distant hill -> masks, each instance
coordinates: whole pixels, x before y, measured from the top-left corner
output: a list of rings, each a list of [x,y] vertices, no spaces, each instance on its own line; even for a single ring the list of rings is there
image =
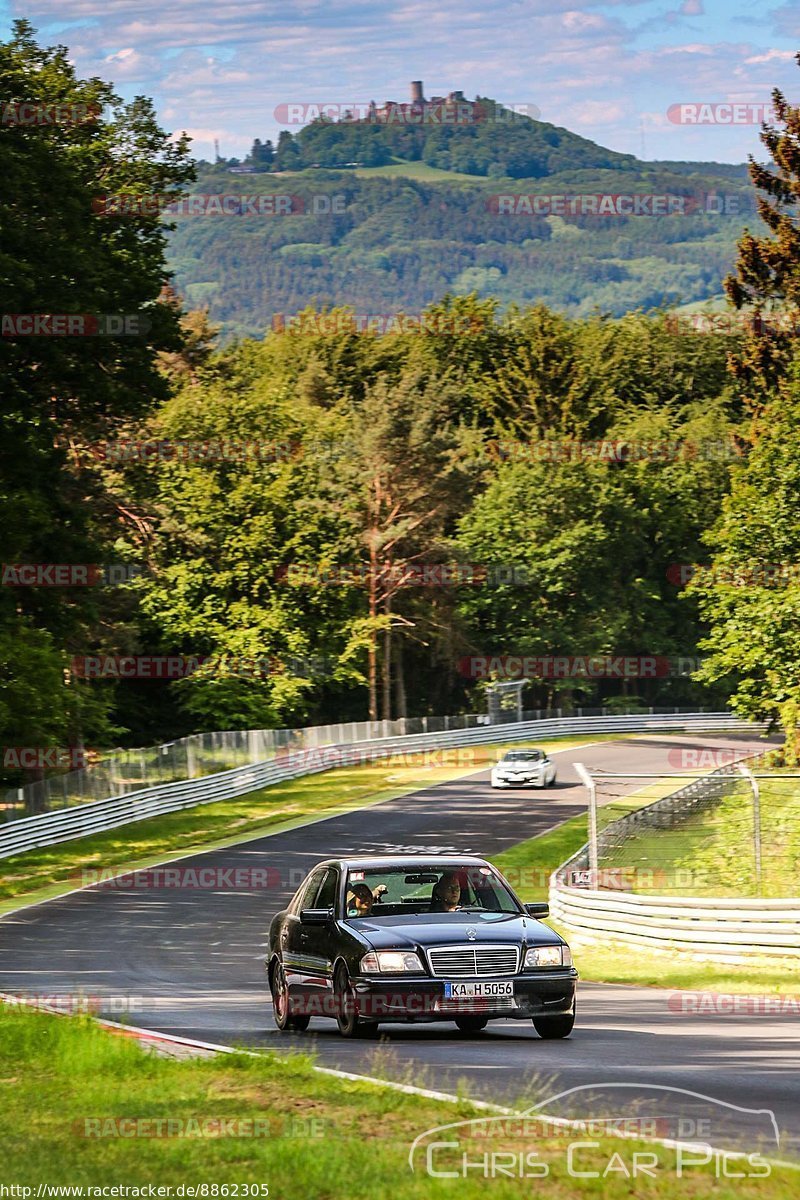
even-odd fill
[[[479,177],[545,178],[569,169],[597,169],[636,170],[636,157],[608,150],[567,130],[517,113],[486,97],[476,97],[475,101],[451,107],[449,113],[435,110],[433,123],[423,122],[424,110],[419,113],[421,124],[414,124],[414,114],[405,112],[411,105],[395,106],[384,118],[332,121],[321,118],[302,128],[296,137],[281,137],[275,160],[277,168],[339,167],[345,163],[357,162],[364,166],[383,166],[396,158]],[[464,120],[459,110],[465,107]]]
[[[229,163],[200,164],[196,193],[294,196],[290,215],[180,216],[170,237],[170,260],[178,288],[192,306],[206,305],[227,334],[262,335],[276,314],[292,314],[309,304],[350,305],[359,313],[417,312],[447,292],[495,295],[503,305],[542,302],[567,313],[583,316],[597,308],[616,316],[630,309],[692,304],[720,294],[722,279],[734,262],[736,241],[745,223],[755,224],[753,191],[744,165],[644,161],[606,149],[556,126],[514,115],[513,119],[429,128],[355,121],[316,121],[294,136],[282,135],[278,149],[258,143],[246,165],[258,173],[232,174]],[[486,113],[500,108],[492,100],[477,98]],[[326,165],[345,161],[359,166],[335,170]],[[646,215],[627,215],[635,202]]]

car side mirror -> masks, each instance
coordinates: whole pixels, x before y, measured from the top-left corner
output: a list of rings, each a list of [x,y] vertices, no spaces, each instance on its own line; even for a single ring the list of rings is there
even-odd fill
[[[328,924],[333,918],[333,908],[326,908],[324,909],[305,909],[300,911],[300,920],[303,925],[315,925],[319,926]]]
[[[526,913],[530,916],[539,919],[546,918],[549,914],[549,903],[545,902],[537,902],[533,903],[528,903],[524,905]]]

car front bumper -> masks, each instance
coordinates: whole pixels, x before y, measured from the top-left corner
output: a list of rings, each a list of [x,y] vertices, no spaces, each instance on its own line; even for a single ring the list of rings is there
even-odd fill
[[[492,776],[492,782],[494,786],[524,787],[527,786],[544,786],[547,777],[545,772],[537,772],[537,773],[524,776],[506,777],[508,776]]]
[[[507,1000],[490,998],[446,999],[445,994],[445,980],[431,977],[356,977],[351,981],[358,1014],[367,1020],[421,1021],[452,1020],[457,1016],[478,1015],[491,1019],[529,1019],[545,1015],[573,1014],[578,972],[573,968],[520,974],[512,977],[515,995]],[[473,979],[460,979],[456,982],[492,982],[485,977]]]

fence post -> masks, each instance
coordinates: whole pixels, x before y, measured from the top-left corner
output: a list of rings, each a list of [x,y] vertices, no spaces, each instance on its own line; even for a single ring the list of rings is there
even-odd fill
[[[254,764],[259,761],[258,748],[258,740],[257,731],[253,730],[248,732],[248,756],[250,764]]]
[[[760,898],[762,894],[762,857],[761,834],[760,801],[760,789],[757,779],[748,767],[737,763],[737,769],[749,782],[753,796],[753,817],[755,874],[757,894]]]
[[[596,783],[584,764],[575,762],[574,767],[579,777],[589,791],[588,828],[590,883],[593,888],[598,888],[598,840],[597,817]]]
[[[195,735],[189,735],[186,740],[187,779],[191,780],[196,778],[196,761],[194,741]]]

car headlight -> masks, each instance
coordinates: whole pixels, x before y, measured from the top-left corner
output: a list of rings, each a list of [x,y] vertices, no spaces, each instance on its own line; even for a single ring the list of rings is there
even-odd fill
[[[570,949],[566,944],[533,947],[527,950],[524,963],[524,969],[534,969],[544,967],[572,966],[572,957]]]
[[[410,972],[422,974],[423,968],[420,958],[416,953],[403,951],[380,951],[376,952],[370,952],[361,959],[360,968],[363,973],[395,973]]]

